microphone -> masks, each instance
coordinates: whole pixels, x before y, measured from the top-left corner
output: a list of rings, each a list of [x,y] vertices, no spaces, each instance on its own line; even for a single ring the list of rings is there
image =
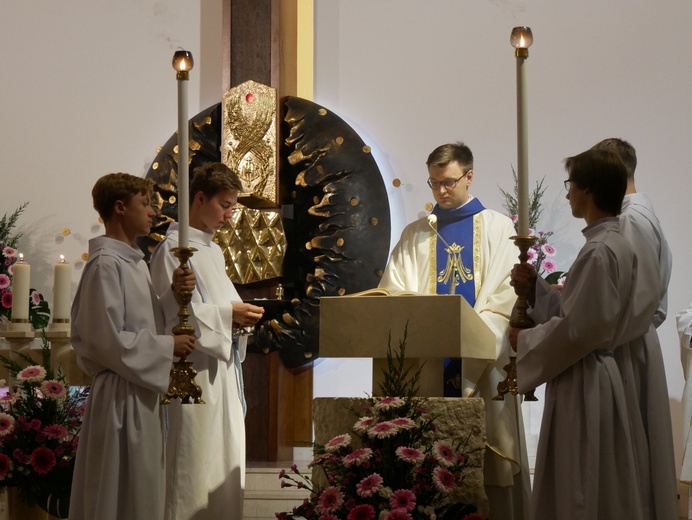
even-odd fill
[[[447,248],[451,250],[451,248],[447,242],[444,239],[438,232],[435,226],[437,222],[437,216],[434,214],[429,214],[427,217],[427,221],[430,227],[443,243]]]

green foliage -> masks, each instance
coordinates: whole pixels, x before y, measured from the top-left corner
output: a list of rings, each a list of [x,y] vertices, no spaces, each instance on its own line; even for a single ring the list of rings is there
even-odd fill
[[[536,181],[536,185],[529,197],[529,227],[535,229],[542,214],[542,200],[547,187],[544,187],[544,177],[540,181]],[[514,216],[518,215],[518,182],[517,173],[512,166],[513,185],[513,189],[512,193],[506,191],[498,186],[504,198],[504,207],[510,216]]]
[[[412,373],[412,366],[405,367],[405,357],[408,322],[405,327],[403,338],[399,340],[399,345],[398,352],[394,352],[392,348],[391,330],[388,337],[387,360],[387,369],[383,371],[383,381],[379,386],[381,395],[411,398],[415,396],[418,392],[420,375],[422,366],[416,371]]]
[[[9,217],[6,212],[1,219],[0,217],[0,244],[10,247],[15,249],[22,235],[21,233],[18,233],[13,236],[11,234],[20,216],[28,205],[28,202],[23,202]]]

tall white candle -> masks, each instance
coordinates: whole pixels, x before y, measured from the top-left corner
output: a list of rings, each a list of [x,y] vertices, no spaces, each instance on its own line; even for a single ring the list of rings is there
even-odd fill
[[[29,316],[30,280],[30,265],[24,261],[23,254],[20,253],[18,262],[13,265],[12,294],[12,321],[28,320]]]
[[[516,64],[517,88],[517,136],[518,158],[518,189],[517,193],[518,211],[518,232],[520,236],[529,236],[529,201],[528,178],[528,131],[527,114],[525,57],[516,57]]]
[[[53,302],[53,306],[52,313],[54,322],[59,321],[64,322],[70,319],[70,313],[71,303],[70,298],[71,284],[72,268],[71,264],[67,263],[63,255],[61,255],[61,260],[54,265]]]
[[[179,247],[189,247],[189,155],[188,108],[187,104],[188,92],[188,80],[179,78],[177,82],[178,84],[178,212],[179,234]]]

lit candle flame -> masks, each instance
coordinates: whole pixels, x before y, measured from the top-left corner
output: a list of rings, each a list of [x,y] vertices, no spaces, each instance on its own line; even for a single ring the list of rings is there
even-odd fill
[[[60,255],[60,263],[65,263],[65,259],[64,255]]]
[[[521,36],[520,37],[519,47],[521,48],[523,48],[525,47],[525,43],[523,35]]]
[[[19,253],[19,262],[22,263],[24,262],[24,255],[21,253]]]

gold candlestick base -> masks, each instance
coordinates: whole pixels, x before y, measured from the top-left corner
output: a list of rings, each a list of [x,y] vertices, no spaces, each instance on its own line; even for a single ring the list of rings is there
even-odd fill
[[[182,356],[178,361],[174,362],[170,374],[169,388],[161,404],[169,404],[171,399],[181,399],[182,404],[205,404],[202,398],[202,391],[195,381],[196,370],[192,367],[192,363]],[[178,317],[180,322],[172,330],[175,335],[195,335],[195,329],[188,321],[190,316],[188,307],[192,297],[192,291],[179,291],[175,295],[179,308]],[[189,247],[179,247],[171,250],[180,263],[180,268],[189,269],[188,261],[197,250]]]
[[[516,311],[515,315],[510,321],[510,327],[525,329],[532,328],[535,324],[533,320],[527,313],[528,307],[527,298],[531,287],[527,284],[515,284],[514,288],[517,295],[517,301],[515,305]],[[507,374],[506,379],[498,383],[497,388],[498,393],[492,400],[504,400],[504,396],[508,393],[514,395],[518,395],[516,356],[510,354],[509,359],[509,363],[503,367]],[[511,238],[520,251],[519,259],[522,264],[526,263],[528,259],[528,249],[532,246],[536,239],[534,236],[515,236]],[[524,394],[525,401],[537,401],[533,390]]]

